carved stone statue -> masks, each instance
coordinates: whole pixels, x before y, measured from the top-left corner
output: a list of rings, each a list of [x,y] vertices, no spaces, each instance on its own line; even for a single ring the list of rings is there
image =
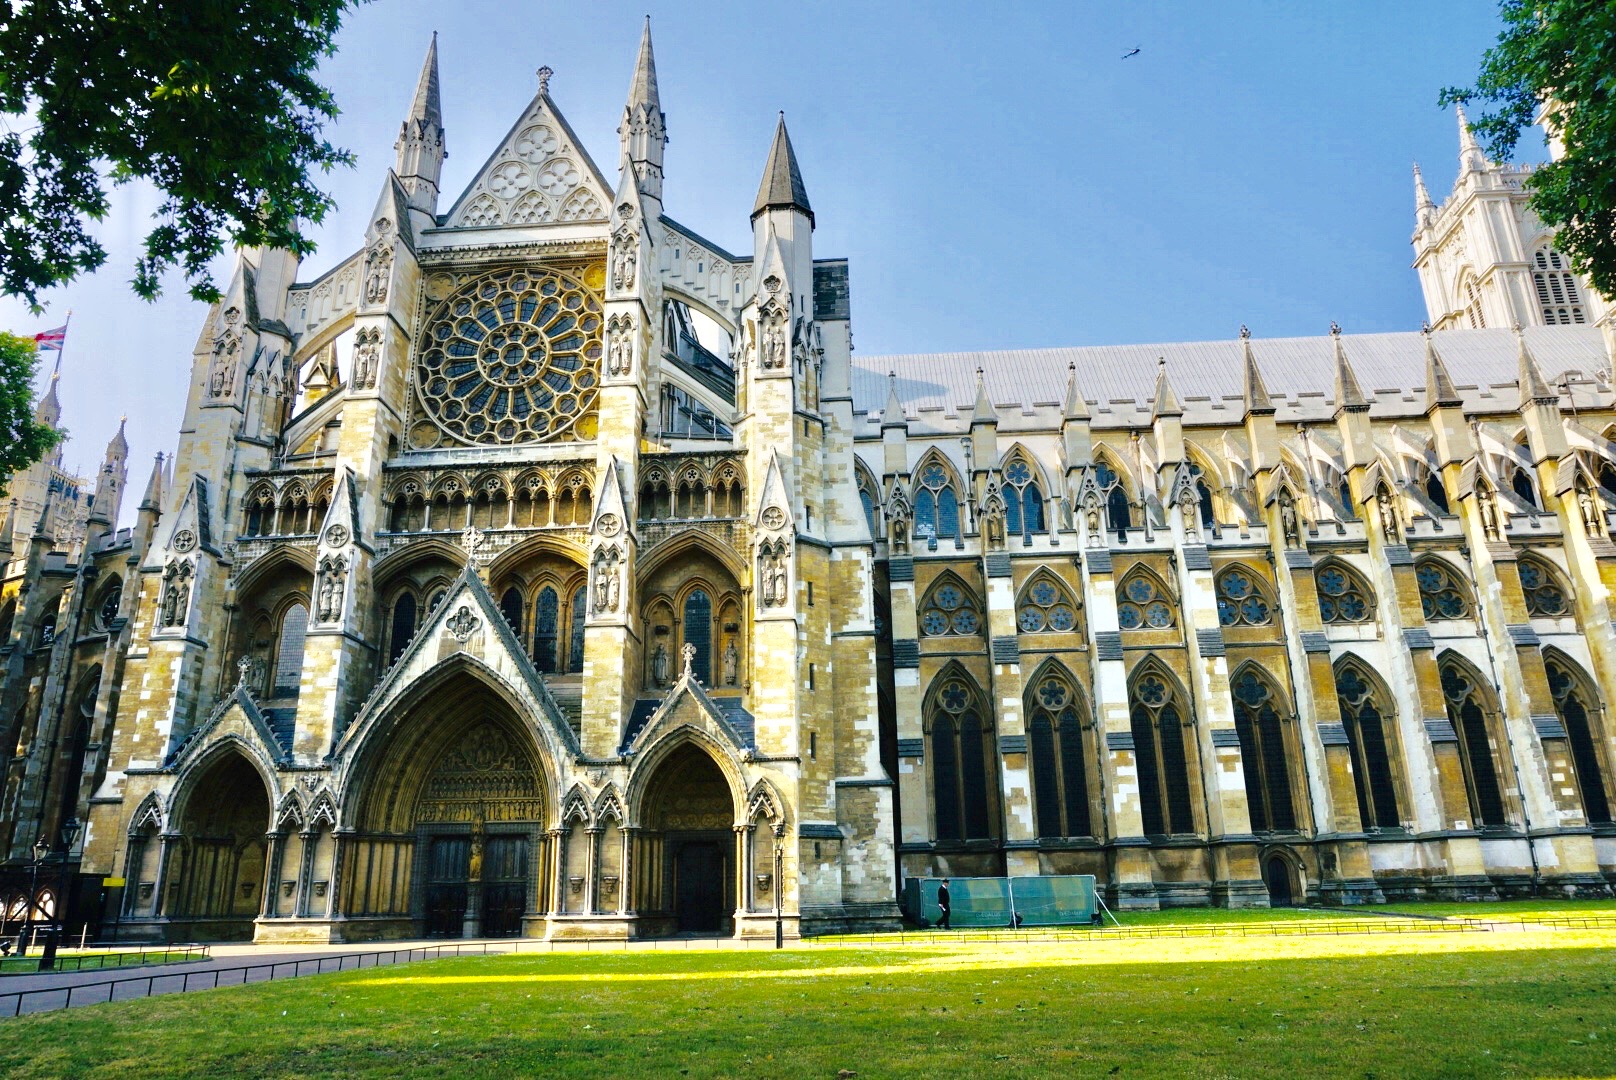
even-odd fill
[[[1096,501],[1091,500],[1084,511],[1085,528],[1088,546],[1094,547],[1103,546],[1102,531],[1102,520],[1099,506]]]
[[[670,659],[667,647],[664,643],[659,642],[653,652],[652,661],[652,676],[654,684],[659,687],[668,685]]]
[[[614,320],[612,328],[612,339],[608,355],[608,369],[610,374],[617,376],[628,374],[632,370],[633,350],[633,322],[628,318]]]
[[[1300,543],[1299,524],[1294,501],[1287,492],[1283,492],[1279,502],[1282,533],[1287,545],[1294,546]]]
[[[633,289],[635,280],[637,256],[633,247],[633,234],[625,229],[617,235],[612,256],[612,285],[614,289],[621,290]]]
[[[1585,530],[1590,537],[1602,537],[1606,534],[1605,514],[1599,502],[1586,486],[1579,486],[1577,497]]]
[[[165,628],[183,626],[187,623],[191,574],[191,565],[183,561],[174,561],[169,564],[164,574],[164,585],[160,607],[160,625]]]
[[[786,332],[784,316],[777,314],[769,316],[769,321],[763,332],[762,361],[764,369],[778,369],[785,365],[787,354]]]
[[[995,511],[984,515],[984,527],[987,544],[991,550],[1001,550],[1004,546],[1004,525],[1002,517]]]
[[[737,686],[739,657],[737,648],[732,637],[726,644],[722,657],[722,677],[724,686]]]
[[[903,555],[909,552],[909,523],[907,517],[900,514],[895,514],[890,517],[890,541],[893,554]]]
[[[379,329],[359,330],[356,336],[353,353],[352,380],[355,389],[369,389],[375,386],[379,367],[381,348],[381,337]]]
[[[1381,528],[1387,543],[1397,543],[1399,539],[1399,522],[1394,501],[1390,491],[1383,487],[1377,492],[1376,499]]]
[[[329,623],[340,621],[346,585],[346,560],[340,556],[328,556],[321,561],[318,588],[317,618],[320,622]]]
[[[393,257],[391,249],[379,243],[367,254],[364,283],[364,296],[367,304],[377,304],[385,302],[389,287]]]
[[[787,599],[787,577],[783,546],[764,547],[761,554],[759,569],[759,583],[761,600],[765,607],[774,607],[783,606]]]
[[[1483,485],[1477,485],[1476,494],[1479,515],[1484,534],[1488,540],[1499,540],[1499,525],[1497,509],[1490,489]]]

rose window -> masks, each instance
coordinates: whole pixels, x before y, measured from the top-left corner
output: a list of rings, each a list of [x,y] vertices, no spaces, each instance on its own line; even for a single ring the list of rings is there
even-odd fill
[[[1075,629],[1077,624],[1075,609],[1067,596],[1049,580],[1038,580],[1026,593],[1018,612],[1018,626],[1025,633],[1054,632],[1067,632]]]
[[[1237,568],[1228,571],[1217,581],[1217,599],[1220,624],[1227,627],[1240,625],[1265,626],[1271,624],[1271,613],[1267,602],[1258,590],[1251,576],[1245,570]]]
[[[421,449],[447,443],[507,445],[591,437],[602,353],[602,305],[597,295],[582,283],[556,272],[510,269],[477,280],[430,313],[416,373],[419,401],[429,422],[412,427],[412,442]]]
[[[536,125],[522,130],[515,143],[515,154],[524,161],[534,164],[541,162],[558,148],[558,140],[554,131],[546,125]]]
[[[976,635],[980,630],[981,622],[974,604],[959,587],[952,584],[944,584],[933,591],[924,607],[920,622],[923,633],[931,637],[953,634],[960,635]]]
[[[1429,620],[1457,619],[1470,617],[1470,608],[1464,592],[1452,574],[1431,559],[1419,565],[1416,575],[1425,618]]]
[[[1120,628],[1124,630],[1149,629],[1161,629],[1171,627],[1174,621],[1172,609],[1153,580],[1139,573],[1124,583],[1122,590],[1124,598],[1118,606],[1118,619]]]
[[[1316,580],[1319,591],[1319,609],[1323,620],[1326,624],[1367,622],[1371,617],[1372,610],[1365,591],[1355,579],[1337,567],[1329,567],[1317,572]]]

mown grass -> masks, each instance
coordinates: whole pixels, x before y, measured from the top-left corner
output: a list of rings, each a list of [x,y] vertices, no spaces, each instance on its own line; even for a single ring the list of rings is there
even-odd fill
[[[1041,1076],[1045,1075],[1362,1077],[1616,1074],[1616,931],[1527,932],[1305,939],[1148,941],[894,948],[803,948],[780,952],[565,954],[450,960],[83,1009],[0,1023],[0,1076],[381,1076],[734,1077]]]
[[[1375,906],[1364,910],[1401,913],[1439,918],[1473,918],[1503,921],[1530,921],[1535,917],[1554,916],[1595,915],[1616,917],[1616,900],[1604,899],[1571,900],[1565,899],[1527,898],[1516,900],[1458,903],[1432,902],[1406,902]]]
[[[57,972],[71,972],[130,966],[141,966],[202,960],[207,958],[197,952],[152,950],[148,951],[108,950],[74,950],[62,949],[57,954]],[[0,960],[0,975],[38,973],[43,947],[36,946],[24,957],[7,957]]]

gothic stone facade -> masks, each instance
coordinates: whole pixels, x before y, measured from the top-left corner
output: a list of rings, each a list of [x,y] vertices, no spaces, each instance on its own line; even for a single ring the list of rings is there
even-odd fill
[[[846,262],[812,257],[813,212],[782,121],[752,211],[753,253],[730,255],[662,211],[663,118],[647,32],[623,116],[617,184],[598,171],[548,93],[550,74],[461,196],[439,208],[444,137],[434,45],[361,246],[330,273],[303,283],[285,252],[246,251],[200,337],[173,474],[156,469],[136,529],[58,557],[44,540],[9,565],[6,716],[15,715],[4,832],[13,859],[70,813],[88,823],[75,856],[84,875],[126,883],[112,894],[124,932],[141,937],[354,940],[422,935],[772,934],[777,909],[791,932],[892,924],[907,875],[1094,873],[1121,906],[1608,892],[1616,874],[1609,698],[1616,683],[1615,579],[1616,427],[1605,304],[1574,278],[1523,205],[1519,169],[1489,164],[1465,139],[1459,183],[1440,209],[1418,184],[1416,252],[1435,332],[854,359]],[[38,638],[39,610],[71,581],[73,634]],[[91,726],[81,767],[63,769],[63,717],[77,707]],[[108,619],[88,597],[115,575],[128,581]],[[107,669],[91,706],[80,692],[90,662]]]

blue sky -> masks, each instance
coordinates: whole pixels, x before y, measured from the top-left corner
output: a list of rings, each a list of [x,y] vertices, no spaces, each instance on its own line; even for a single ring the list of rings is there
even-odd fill
[[[1324,333],[1335,319],[1350,333],[1418,328],[1424,313],[1408,247],[1414,214],[1409,164],[1418,159],[1439,202],[1457,174],[1456,121],[1434,104],[1441,86],[1469,81],[1499,25],[1489,0],[1338,4],[1234,2],[922,4],[590,3],[380,0],[351,14],[324,74],[344,110],[331,135],[358,154],[358,167],[327,178],[340,207],[315,234],[322,249],[303,264],[306,279],[357,248],[432,31],[438,31],[449,157],[440,207],[446,209],[532,95],[539,65],[555,69],[550,92],[601,167],[615,178],[617,128],[644,13],[652,16],[662,100],[668,119],[666,212],[738,254],[750,247],[748,217],[777,111],[784,109],[817,217],[815,254],[850,258],[855,349],[861,354],[1232,338],[1243,322],[1259,337]],[[175,280],[155,306],[133,299],[125,286],[156,197],[135,187],[122,190],[100,232],[112,255],[101,273],[49,294],[44,317],[0,300],[0,326],[32,334],[74,313],[61,386],[70,465],[93,467],[123,412],[130,416],[131,486],[138,494],[154,452],[174,445],[192,347],[205,313]],[[1535,135],[1521,157],[1542,157]]]

